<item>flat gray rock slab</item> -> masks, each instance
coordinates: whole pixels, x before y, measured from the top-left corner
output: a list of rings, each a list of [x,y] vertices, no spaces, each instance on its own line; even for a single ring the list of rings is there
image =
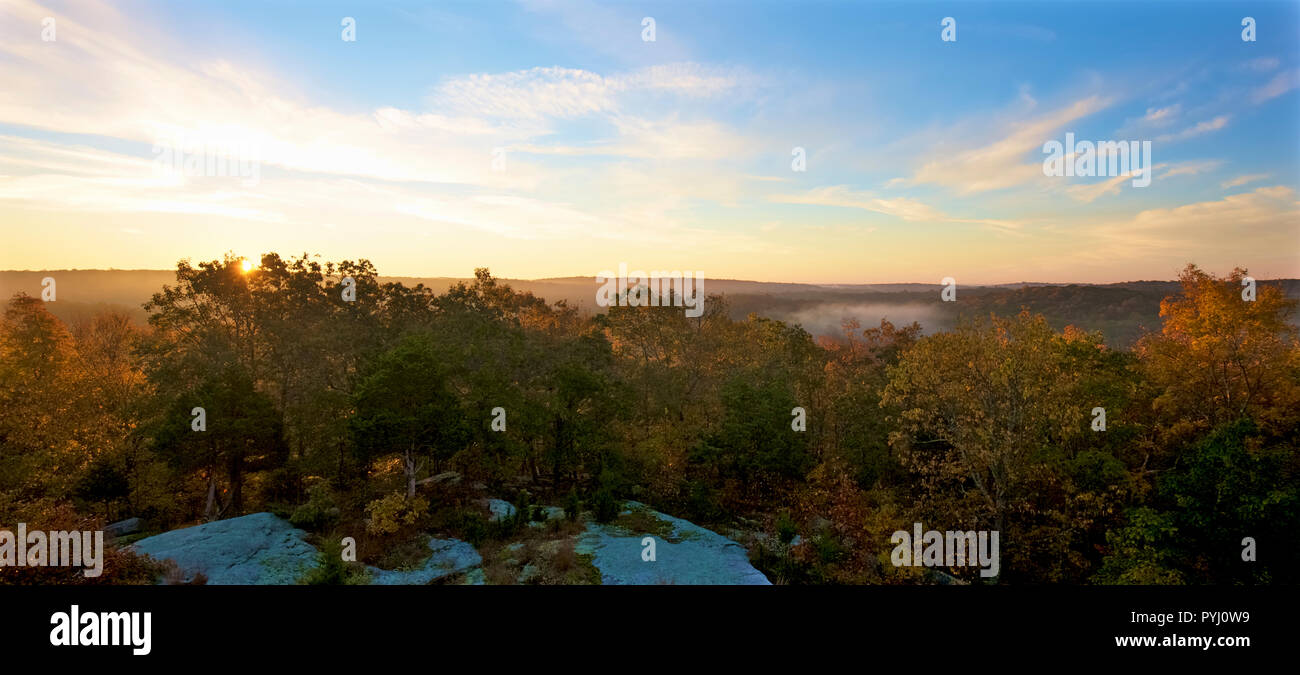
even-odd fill
[[[446,576],[479,567],[482,563],[482,559],[478,552],[469,543],[455,539],[435,539],[428,541],[431,555],[419,569],[405,571],[390,571],[371,566],[367,567],[371,585],[424,585]]]
[[[183,581],[190,582],[198,572],[206,575],[208,585],[293,585],[305,574],[316,566],[318,551],[305,541],[305,532],[271,513],[257,513],[167,532],[140,540],[130,547],[137,552],[174,561],[183,573]]]
[[[490,514],[489,521],[498,522],[513,517],[517,511],[516,507],[512,504],[504,500],[496,498],[487,499],[487,504]]]
[[[618,585],[770,585],[770,581],[749,563],[746,549],[733,540],[684,520],[654,511],[636,502],[626,502],[626,514],[634,510],[641,510],[666,524],[671,530],[666,537],[644,532],[634,532],[616,524],[589,523],[575,545],[576,553],[593,555],[592,562],[601,574],[603,584]],[[646,536],[655,536],[656,558],[653,562],[642,560],[643,540]]]
[[[141,519],[137,517],[133,517],[112,523],[104,527],[105,534],[117,537],[135,533],[139,531],[142,525]]]

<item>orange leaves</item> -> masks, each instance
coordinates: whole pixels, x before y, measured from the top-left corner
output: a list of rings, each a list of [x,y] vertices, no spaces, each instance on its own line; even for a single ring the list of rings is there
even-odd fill
[[[1288,377],[1286,365],[1300,350],[1295,328],[1288,321],[1296,306],[1275,284],[1259,283],[1254,301],[1242,296],[1242,284],[1247,271],[1239,268],[1221,279],[1190,265],[1181,274],[1182,291],[1161,301],[1161,316],[1164,320],[1160,332],[1145,335],[1135,347],[1148,377],[1161,389],[1161,410],[1172,418],[1201,420],[1207,425],[1247,415],[1267,424],[1295,416],[1294,407],[1300,400],[1300,388],[1293,377]]]

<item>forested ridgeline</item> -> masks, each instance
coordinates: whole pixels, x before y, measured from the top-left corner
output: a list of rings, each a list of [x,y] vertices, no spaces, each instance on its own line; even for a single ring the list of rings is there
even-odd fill
[[[955,302],[935,303],[933,298],[944,289],[940,284],[906,283],[884,284],[821,284],[761,282],[706,278],[703,288],[709,293],[727,296],[729,318],[743,321],[750,313],[801,325],[816,337],[841,334],[841,321],[855,318],[871,324],[884,317],[899,326],[919,321],[926,332],[949,330],[963,320],[987,316],[992,313],[1015,315],[1022,307],[1043,315],[1054,329],[1063,330],[1067,325],[1086,326],[1089,331],[1100,331],[1110,347],[1130,349],[1143,332],[1160,328],[1160,300],[1180,289],[1177,281],[1139,281],[1103,284],[1063,284],[1027,283],[986,286],[963,284]],[[148,315],[142,306],[160,286],[172,283],[174,272],[165,270],[111,270],[0,271],[0,298],[40,288],[46,277],[58,279],[59,300],[46,306],[52,314],[69,324],[91,320],[97,313],[123,313],[139,326],[147,325]],[[518,291],[529,292],[552,303],[561,300],[584,316],[606,311],[592,300],[593,277],[567,277],[544,279],[497,279]],[[473,280],[444,277],[410,277],[380,275],[379,283],[395,282],[408,286],[422,284],[441,295],[458,283]],[[1267,283],[1280,287],[1290,299],[1300,298],[1300,279],[1271,279]],[[1300,317],[1292,316],[1293,325]]]
[[[239,258],[178,266],[174,278],[145,305],[147,328],[114,311],[60,322],[41,299],[19,294],[9,300],[0,329],[0,527],[92,528],[125,516],[139,516],[152,532],[258,511],[283,514],[328,547],[342,536],[356,536],[363,561],[389,560],[419,533],[455,536],[478,544],[510,525],[485,520],[473,505],[484,492],[612,519],[625,498],[714,528],[763,532],[750,557],[774,581],[789,583],[931,583],[927,570],[890,564],[891,534],[918,522],[942,530],[994,530],[1001,533],[1001,583],[1296,583],[1300,554],[1300,347],[1292,321],[1295,303],[1276,285],[1260,284],[1254,300],[1242,299],[1243,269],[1219,278],[1188,265],[1175,292],[1160,303],[1160,323],[1128,348],[1109,346],[1096,326],[1055,328],[1044,316],[1016,307],[962,319],[949,330],[924,335],[919,324],[844,325],[841,336],[815,338],[802,327],[752,314],[738,321],[723,296],[709,296],[703,316],[691,319],[678,307],[615,307],[595,316],[512,289],[483,271],[442,291],[381,280],[368,261],[332,263],[268,254],[251,270]],[[157,572],[150,561],[117,550],[97,580],[52,570],[24,570],[26,583],[148,583]],[[1257,561],[1241,560],[1246,536],[1259,543]],[[957,579],[979,581],[975,570],[948,569]]]

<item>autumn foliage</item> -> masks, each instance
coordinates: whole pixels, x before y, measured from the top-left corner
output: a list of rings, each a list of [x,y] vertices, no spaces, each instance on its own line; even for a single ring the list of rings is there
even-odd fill
[[[846,322],[840,335],[815,338],[801,327],[755,315],[729,319],[726,298],[710,297],[698,319],[671,307],[617,307],[593,316],[513,290],[483,270],[445,293],[382,282],[368,261],[333,263],[268,254],[247,271],[238,258],[177,266],[176,279],[148,302],[148,327],[110,313],[68,327],[27,295],[11,298],[0,326],[0,526],[95,523],[139,515],[153,531],[267,509],[325,533],[342,522],[370,523],[369,538],[396,537],[424,527],[475,539],[490,528],[467,511],[469,484],[553,504],[615,512],[617,499],[635,499],[743,540],[768,576],[785,583],[979,583],[981,578],[960,568],[938,575],[889,564],[890,533],[919,521],[955,530],[990,529],[1002,532],[1001,583],[1260,583],[1298,580],[1300,355],[1290,298],[1263,281],[1253,302],[1242,299],[1243,269],[1218,278],[1191,265],[1134,349],[1116,349],[1087,326],[1054,330],[1042,316],[1020,308],[965,320],[951,330],[926,334],[921,326]],[[1254,537],[1269,554],[1250,564],[1240,558],[1242,538]],[[196,435],[190,427],[195,407],[207,409],[208,432]],[[142,578],[124,557],[111,579]],[[496,407],[507,411],[504,430],[491,428]],[[791,426],[796,408],[806,411],[806,429]],[[1096,409],[1104,409],[1105,431],[1096,428]]]

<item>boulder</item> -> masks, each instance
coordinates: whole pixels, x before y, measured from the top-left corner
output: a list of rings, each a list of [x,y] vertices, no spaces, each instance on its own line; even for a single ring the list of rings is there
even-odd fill
[[[643,523],[647,515],[660,522],[655,532],[640,532],[631,530],[616,521],[609,524],[589,523],[575,546],[575,552],[592,556],[592,564],[600,571],[602,584],[769,585],[770,581],[749,563],[747,550],[735,541],[684,520],[660,513],[636,502],[625,502],[626,509],[621,515],[637,515]],[[656,558],[653,562],[642,559],[643,539],[647,536],[655,536]]]
[[[192,581],[196,574],[204,574],[209,585],[292,585],[317,565],[318,551],[305,541],[305,532],[294,527],[286,521],[270,513],[258,513],[171,531],[142,539],[129,547],[133,551],[156,558],[174,561],[182,573],[182,582]]]
[[[477,568],[482,564],[482,558],[470,543],[454,539],[438,539],[434,538],[429,540],[430,556],[420,568],[407,571],[390,571],[371,566],[367,567],[372,585],[425,585],[443,577]]]
[[[112,523],[104,527],[104,532],[106,536],[119,537],[138,532],[142,527],[141,519],[137,517],[132,517]]]
[[[501,499],[496,498],[486,499],[486,505],[490,513],[489,521],[498,522],[514,516],[517,511],[516,507],[511,503]]]
[[[460,473],[453,471],[447,471],[425,479],[435,485],[443,484],[450,485],[457,485],[461,482],[462,478]]]

